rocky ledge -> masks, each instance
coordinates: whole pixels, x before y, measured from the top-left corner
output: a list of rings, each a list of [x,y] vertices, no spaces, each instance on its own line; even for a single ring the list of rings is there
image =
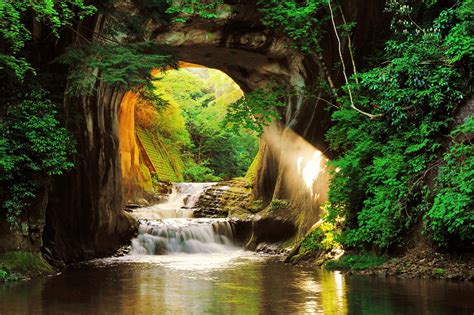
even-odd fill
[[[474,259],[472,259],[472,255],[469,257],[464,256],[460,257],[450,254],[437,252],[428,246],[422,245],[409,250],[402,256],[391,259],[383,265],[366,270],[357,272],[357,274],[380,276],[384,277],[389,276],[396,276],[402,278],[431,278],[453,280],[457,280],[474,281]]]
[[[252,215],[251,208],[252,201],[251,184],[245,179],[232,179],[234,180],[221,182],[207,189],[199,198],[199,199],[195,205],[194,217],[199,218],[203,217],[214,218],[237,217],[246,218]]]

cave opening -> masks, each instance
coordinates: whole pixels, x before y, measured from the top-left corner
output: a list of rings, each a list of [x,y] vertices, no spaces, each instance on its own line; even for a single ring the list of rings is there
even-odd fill
[[[201,182],[216,182],[246,176],[250,167],[257,158],[259,135],[255,132],[228,122],[226,118],[229,107],[243,97],[244,93],[238,84],[223,71],[195,64],[180,62],[178,68],[164,71],[152,70],[155,79],[153,93],[155,98],[151,100],[131,91],[126,93],[121,104],[119,114],[119,133],[121,166],[125,198],[132,200],[155,191],[158,183]]]

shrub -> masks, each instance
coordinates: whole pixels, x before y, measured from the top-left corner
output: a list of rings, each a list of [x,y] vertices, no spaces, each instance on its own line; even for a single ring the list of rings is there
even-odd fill
[[[7,211],[6,215],[9,222],[13,223],[21,213],[34,199],[39,188],[47,176],[59,175],[74,166],[70,159],[70,155],[74,152],[73,146],[74,142],[65,128],[61,127],[56,117],[57,113],[55,105],[46,97],[46,92],[37,89],[21,97],[22,101],[16,104],[9,104],[7,118],[1,125],[0,158],[0,183],[6,187],[5,197],[2,207]]]
[[[273,213],[276,213],[282,210],[288,209],[290,205],[290,203],[288,200],[280,199],[276,199],[272,200],[269,206],[269,211]]]
[[[454,130],[451,134],[452,143],[442,159],[444,163],[440,168],[435,183],[435,195],[433,205],[424,216],[425,222],[425,230],[439,246],[447,246],[449,241],[453,239],[459,239],[467,245],[472,245],[474,241],[474,205],[473,193],[474,191],[474,152],[471,140],[474,133],[474,118],[472,115],[466,122]]]
[[[328,261],[324,264],[324,268],[328,270],[362,270],[371,268],[376,267],[383,264],[387,261],[387,258],[383,256],[379,256],[369,253],[364,253],[359,255],[345,255],[340,258],[341,259]]]
[[[300,254],[304,254],[310,252],[321,251],[328,251],[334,249],[340,245],[335,239],[336,230],[335,225],[329,222],[321,221],[322,222],[318,225],[307,234],[301,243],[301,246],[299,252]]]

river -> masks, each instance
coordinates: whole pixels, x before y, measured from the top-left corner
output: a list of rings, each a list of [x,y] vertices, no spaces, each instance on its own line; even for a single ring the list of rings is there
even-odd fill
[[[465,282],[452,282],[432,280],[385,278],[358,276],[348,276],[340,273],[283,264],[278,258],[245,251],[233,242],[233,230],[226,220],[218,219],[191,219],[189,215],[197,196],[207,185],[183,186],[173,193],[167,203],[140,210],[137,216],[152,218],[141,223],[139,235],[133,241],[130,253],[122,257],[100,259],[68,267],[60,275],[23,282],[9,282],[0,287],[0,314],[270,314],[474,314],[474,284]]]

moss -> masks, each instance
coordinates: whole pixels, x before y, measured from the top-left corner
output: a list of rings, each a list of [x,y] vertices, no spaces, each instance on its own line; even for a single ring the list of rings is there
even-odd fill
[[[143,188],[147,191],[149,192],[153,191],[153,181],[152,176],[149,170],[146,166],[145,164],[140,164],[140,172],[142,176],[143,180]]]
[[[338,259],[330,260],[324,264],[324,268],[328,270],[363,270],[373,268],[381,265],[385,263],[388,258],[384,256],[379,256],[369,253],[362,253],[357,255],[345,255]]]
[[[13,251],[0,254],[0,281],[23,279],[44,274],[51,274],[54,270],[44,259],[41,255],[42,254],[23,251]]]
[[[245,177],[248,181],[252,183],[254,180],[255,179],[259,163],[259,155],[257,152],[257,154],[249,167],[245,176]]]
[[[290,203],[288,200],[282,199],[276,199],[272,200],[268,208],[271,213],[276,213],[289,208],[290,207]]]
[[[263,201],[261,200],[256,200],[252,201],[248,209],[250,212],[255,213],[256,213],[262,210],[263,206]]]

